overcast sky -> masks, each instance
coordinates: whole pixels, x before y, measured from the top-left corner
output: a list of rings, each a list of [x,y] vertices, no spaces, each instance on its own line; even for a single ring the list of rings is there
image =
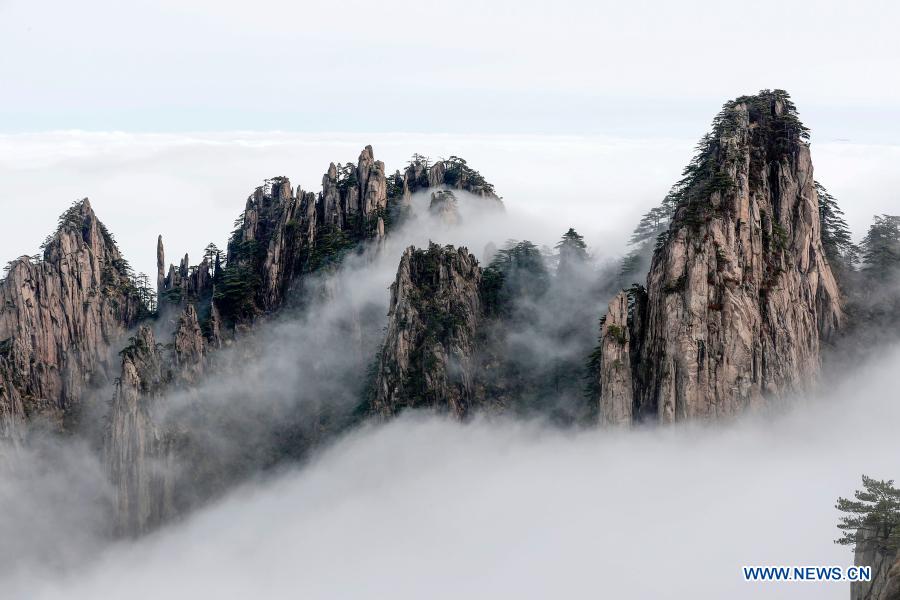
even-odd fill
[[[636,216],[659,201],[690,158],[691,149],[725,100],[766,87],[789,89],[812,131],[817,177],[839,197],[859,238],[875,212],[897,212],[897,159],[900,154],[900,37],[895,34],[900,8],[895,2],[714,2],[481,1],[279,2],[260,0],[251,3],[169,0],[52,2],[44,0],[0,0],[0,208],[9,226],[0,240],[0,261],[34,251],[69,202],[87,195],[139,270],[152,270],[156,234],[165,235],[170,258],[187,251],[194,256],[208,239],[223,242],[248,193],[266,177],[282,174],[315,191],[329,161],[353,160],[368,142],[393,171],[415,150],[434,156],[462,155],[496,184],[510,208],[549,218],[546,237],[558,236],[557,228],[575,224],[596,243],[622,244]]]
[[[900,123],[899,37],[900,7],[896,2],[760,1],[749,4],[711,0],[670,2],[573,0],[546,2],[511,0],[434,2],[401,0],[320,2],[189,0],[84,0],[77,2],[38,0],[0,0],[0,82],[0,130],[8,132],[72,129],[145,131],[250,130],[421,132],[611,133],[696,136],[726,99],[766,87],[790,90],[822,140],[895,141]]]

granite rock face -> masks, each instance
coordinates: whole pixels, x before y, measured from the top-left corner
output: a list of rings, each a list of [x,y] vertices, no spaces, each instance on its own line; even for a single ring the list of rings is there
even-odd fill
[[[633,402],[630,345],[630,336],[628,324],[629,300],[627,292],[619,292],[610,303],[608,311],[601,326],[600,349],[603,359],[600,364],[599,379],[599,413],[602,424],[611,426],[630,425],[633,419]]]
[[[408,248],[403,254],[395,281],[392,285],[388,329],[382,349],[379,355],[372,408],[378,415],[387,416],[396,414],[405,408],[429,407],[462,418],[468,414],[476,400],[474,357],[476,349],[476,333],[483,316],[480,294],[481,269],[467,249],[431,244],[428,249]]]
[[[633,377],[633,414],[665,423],[689,419],[709,419],[728,416],[807,388],[818,375],[820,340],[838,329],[842,318],[840,293],[822,247],[816,190],[806,133],[786,93],[765,91],[756,96],[742,97],[727,104],[702,142],[699,154],[685,172],[685,179],[676,186],[677,208],[668,230],[659,241],[647,278],[646,297],[630,323],[632,364],[639,366]],[[616,351],[602,359],[601,372],[608,372],[620,355]],[[628,385],[620,385],[615,395],[625,397]]]
[[[858,531],[857,536],[857,541],[854,554],[854,566],[871,566],[871,580],[867,582],[857,582],[851,583],[851,600],[900,600],[900,559],[895,551],[885,546],[874,531]]]
[[[210,353],[232,342],[258,318],[282,309],[292,287],[309,274],[329,271],[348,253],[378,248],[404,215],[402,209],[412,192],[404,174],[386,177],[384,165],[367,145],[355,164],[331,164],[324,176],[320,194],[293,189],[287,177],[275,177],[252,192],[236,225],[224,254],[208,249],[199,265],[191,265],[187,254],[168,266],[162,236],[157,239],[156,297],[130,270],[105,227],[97,219],[86,199],[63,214],[58,231],[47,241],[42,257],[14,260],[0,290],[0,436],[16,439],[30,421],[46,420],[58,431],[75,422],[87,391],[112,382],[119,363],[121,369],[108,410],[103,442],[106,467],[117,491],[116,529],[122,534],[135,534],[153,529],[180,510],[178,497],[185,465],[195,468],[185,457],[196,449],[190,426],[171,417],[181,409],[206,418],[217,409],[199,407],[197,390],[219,365]],[[448,309],[437,345],[427,332],[413,340],[426,345],[442,363],[443,372],[428,375],[444,393],[437,401],[464,415],[469,401],[466,354],[480,309],[477,295],[479,268],[469,253],[453,251],[438,260],[450,287],[428,303]],[[413,189],[461,189],[500,203],[491,186],[459,158],[413,168]],[[459,298],[453,296],[468,278],[471,289]],[[350,314],[346,322],[357,323],[363,316]]]
[[[173,304],[179,306],[189,302],[196,302],[204,299],[208,301],[212,293],[214,273],[208,260],[205,256],[200,265],[192,266],[186,253],[177,266],[170,264],[167,275],[163,275],[164,253],[162,236],[159,236],[157,248],[158,286],[158,305],[165,307]]]
[[[895,560],[891,565],[887,572],[885,579],[885,585],[880,595],[878,600],[900,600],[900,560]]]
[[[234,298],[228,296],[227,289],[216,296],[220,312],[232,317],[275,310],[281,306],[291,285],[298,276],[321,268],[333,253],[360,241],[384,236],[384,218],[388,204],[386,175],[383,163],[375,160],[371,145],[361,152],[357,165],[330,165],[322,181],[322,192],[318,195],[298,189],[293,193],[289,179],[282,177],[274,178],[256,190],[248,199],[242,218],[228,245],[227,263],[232,270],[243,269],[255,274],[258,283],[250,298],[240,299],[242,306],[235,306]]]
[[[28,419],[45,418],[56,429],[64,428],[70,417],[75,420],[86,390],[108,381],[114,369],[111,348],[117,345],[142,313],[142,304],[129,270],[112,237],[93,212],[89,200],[76,202],[61,218],[58,229],[45,243],[42,256],[38,259],[23,257],[12,262],[5,280],[0,281],[0,434],[13,435],[18,425]]]
[[[115,531],[121,535],[136,535],[152,529],[174,514],[174,438],[158,424],[157,411],[170,377],[164,356],[149,327],[141,326],[122,354],[122,373],[116,385],[109,417],[105,455],[108,473],[115,488]]]
[[[384,164],[376,159],[371,146],[365,146],[356,164],[330,164],[322,179],[322,191],[317,195],[298,188],[293,192],[288,178],[278,177],[269,180],[248,198],[244,212],[228,244],[226,268],[220,282],[217,270],[213,275],[216,291],[213,295],[221,317],[230,322],[246,320],[257,314],[271,312],[280,307],[293,283],[304,274],[327,267],[337,255],[363,241],[370,240],[378,244],[387,235],[390,224],[400,222],[413,192],[429,189],[445,194],[452,190],[462,190],[485,199],[493,206],[503,207],[492,185],[462,159],[455,157],[432,164],[417,154],[404,172],[387,177]],[[237,290],[228,284],[230,279],[240,275],[255,282],[250,290]],[[437,203],[445,208],[441,213],[451,218],[450,204]],[[202,322],[206,311],[199,310]]]
[[[445,190],[440,190],[432,192],[429,207],[429,212],[434,215],[442,222],[447,225],[455,225],[459,223],[460,218],[458,210],[458,202],[453,192]]]
[[[180,432],[177,425],[163,421],[168,395],[183,389],[187,393],[216,371],[208,353],[230,342],[239,329],[248,327],[260,316],[277,311],[284,305],[292,286],[308,274],[329,268],[342,254],[370,240],[377,249],[387,235],[386,222],[392,204],[402,207],[404,190],[395,176],[390,194],[384,164],[375,159],[371,146],[364,148],[356,164],[331,164],[323,177],[321,194],[294,190],[286,176],[270,179],[251,194],[230,238],[225,261],[204,259],[199,266],[190,266],[188,257],[166,268],[162,238],[157,243],[157,274],[160,314],[172,316],[161,320],[172,325],[172,341],[151,354],[130,354],[123,362],[122,380],[113,403],[106,449],[112,478],[119,492],[120,529],[124,534],[145,531],[157,525],[161,514],[171,515],[182,482],[170,476],[151,478],[141,475],[152,465],[174,465],[190,469],[192,458],[181,455],[191,442],[190,431]],[[431,336],[431,317],[418,332],[398,334],[401,346],[408,337],[429,350],[432,359],[442,362],[441,372],[428,372],[428,383],[443,390],[435,403],[450,406],[455,413],[465,414],[471,390],[460,372],[465,370],[473,323],[479,310],[477,280],[481,273],[472,257],[465,252],[434,250],[424,253],[436,258],[449,288],[429,301],[429,306],[449,310],[436,347]],[[405,393],[411,385],[407,367],[417,374],[419,362],[401,357],[403,374],[396,384]],[[418,284],[429,280],[421,269],[427,269],[408,252],[406,273],[414,273]],[[472,277],[470,295],[459,299],[452,295],[463,279]],[[358,315],[347,315],[350,336],[359,336]],[[384,399],[383,410],[386,414],[398,409],[395,395]],[[464,185],[486,192],[473,174],[463,177]],[[398,297],[404,297],[412,284],[406,280],[396,284]],[[455,321],[460,313],[471,328],[469,338]],[[132,372],[152,374],[153,386]],[[136,473],[127,473],[125,455],[135,465]],[[423,185],[429,187],[426,168]],[[441,190],[451,199],[453,193]]]
[[[141,326],[122,354],[121,375],[118,379],[110,409],[105,444],[105,455],[109,476],[116,489],[116,529],[119,534],[134,535],[154,529],[176,513],[175,496],[179,481],[179,450],[186,437],[177,424],[164,417],[167,410],[167,395],[178,389],[188,390],[200,381],[206,367],[206,341],[198,323],[196,310],[192,304],[187,304],[180,316],[170,345],[158,344],[149,326]]]
[[[206,350],[205,338],[199,324],[196,310],[194,306],[189,304],[180,316],[174,335],[173,354],[174,361],[179,376],[183,383],[190,384],[196,383],[202,375]]]
[[[408,204],[410,194],[426,189],[432,189],[461,190],[482,198],[488,201],[497,208],[502,208],[503,204],[501,199],[495,192],[493,185],[487,182],[481,174],[470,167],[465,160],[455,156],[445,160],[440,160],[432,163],[426,158],[419,155],[414,155],[413,160],[403,173],[402,178],[403,197]]]

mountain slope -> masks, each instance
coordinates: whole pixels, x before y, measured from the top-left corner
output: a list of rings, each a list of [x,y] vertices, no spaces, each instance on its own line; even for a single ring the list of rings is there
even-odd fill
[[[145,311],[141,296],[112,237],[93,212],[86,199],[76,203],[61,216],[57,230],[45,243],[42,255],[38,260],[22,257],[12,262],[6,278],[0,282],[0,433],[13,434],[14,429],[26,419],[47,418],[56,429],[64,427],[68,418],[76,416],[86,389],[109,380],[116,362],[111,351]]]
[[[630,322],[632,385],[622,384],[615,394],[632,400],[632,418],[665,421],[728,416],[810,386],[818,373],[820,340],[829,336],[839,327],[842,317],[840,293],[822,247],[817,198],[807,135],[786,92],[775,90],[728,102],[715,120],[712,132],[701,141],[700,151],[673,192],[677,208],[667,231],[660,237],[647,279],[646,291],[639,290],[633,299]],[[618,357],[609,353],[601,359],[603,373],[613,370]]]

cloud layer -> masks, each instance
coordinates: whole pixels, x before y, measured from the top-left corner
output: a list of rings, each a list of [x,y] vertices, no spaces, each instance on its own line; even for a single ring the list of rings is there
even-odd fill
[[[894,432],[900,408],[891,398],[899,354],[895,349],[869,368],[848,378],[829,396],[818,395],[786,411],[753,417],[715,428],[681,427],[625,433],[553,430],[535,424],[482,420],[464,426],[439,418],[409,417],[352,433],[317,456],[310,465],[246,487],[214,506],[141,542],[117,544],[67,576],[30,570],[28,576],[3,584],[13,597],[85,599],[107,597],[190,599],[199,597],[238,598],[550,598],[845,598],[848,584],[745,584],[739,568],[745,564],[851,564],[852,554],[830,542],[836,537],[834,499],[855,489],[861,472],[887,478],[897,473],[900,444]]]

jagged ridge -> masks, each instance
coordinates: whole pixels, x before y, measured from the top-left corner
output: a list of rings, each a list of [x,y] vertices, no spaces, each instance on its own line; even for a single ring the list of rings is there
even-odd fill
[[[56,232],[44,243],[42,256],[37,259],[22,257],[11,263],[6,278],[0,282],[0,432],[10,436],[26,418],[47,417],[56,429],[64,426],[65,417],[74,417],[86,387],[108,381],[113,364],[109,351],[145,312],[145,305],[127,263],[120,254],[113,238],[95,215],[88,200],[77,202],[62,215]]]

